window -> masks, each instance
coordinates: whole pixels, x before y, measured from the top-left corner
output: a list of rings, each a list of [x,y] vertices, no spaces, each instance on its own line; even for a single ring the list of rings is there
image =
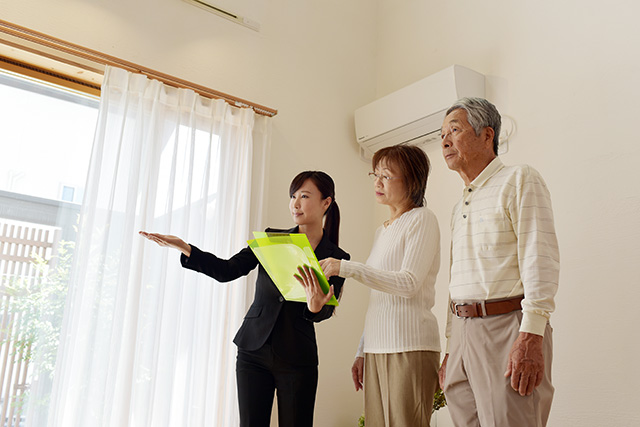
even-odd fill
[[[62,191],[61,200],[71,202],[75,201],[74,200],[75,189],[74,187],[66,186],[67,185],[63,186]]]
[[[12,72],[0,70],[0,126],[2,133],[0,140],[0,246],[0,304],[3,339],[0,343],[0,357],[7,361],[0,375],[4,382],[0,387],[0,418],[8,425],[23,425],[26,415],[21,411],[25,397],[44,398],[50,393],[51,382],[45,378],[52,376],[66,294],[68,274],[71,263],[75,241],[75,228],[87,175],[99,104],[97,97],[71,90]]]
[[[233,361],[236,349],[230,344],[237,324],[242,318],[251,294],[247,278],[238,279],[240,286],[216,287],[203,280],[191,286],[175,286],[186,273],[175,263],[162,262],[167,268],[148,268],[161,260],[135,238],[136,219],[152,215],[152,222],[143,222],[149,230],[176,230],[175,234],[196,236],[205,247],[224,252],[245,243],[248,230],[259,228],[264,197],[264,170],[269,146],[270,120],[277,111],[9,23],[0,21],[0,67],[14,73],[2,74],[0,106],[11,109],[35,93],[41,95],[26,103],[26,117],[35,117],[35,106],[55,99],[60,102],[42,114],[41,121],[59,114],[53,124],[68,120],[59,133],[33,119],[25,125],[12,124],[12,139],[0,139],[0,153],[11,160],[0,165],[0,221],[6,221],[0,232],[0,254],[15,264],[16,257],[30,265],[36,251],[34,280],[4,280],[3,284],[56,285],[38,289],[41,299],[13,298],[17,295],[39,295],[30,288],[8,294],[9,302],[0,294],[3,306],[23,315],[21,324],[29,326],[21,334],[11,333],[11,345],[0,343],[13,368],[0,388],[10,390],[0,397],[0,417],[6,426],[47,424],[48,418],[61,425],[79,425],[97,414],[128,413],[131,419],[168,420],[172,424],[196,425],[209,418],[214,424],[237,425]],[[97,94],[109,79],[125,72],[160,82],[163,90],[189,89],[203,97],[187,112],[168,104],[152,135],[144,133],[154,146],[144,151],[138,142],[121,151],[115,140],[134,142],[117,127],[106,126],[113,119],[106,101],[99,112],[100,132],[94,136],[95,119],[81,118],[81,111],[65,114],[61,108],[90,107],[98,99],[54,86],[59,85]],[[83,211],[82,251],[75,249],[74,266],[73,284],[66,284],[74,248],[76,220],[84,193]],[[250,106],[254,111],[214,108],[212,116],[198,112],[213,99],[223,99],[235,106]],[[90,157],[79,152],[96,144],[96,162],[109,161],[109,168],[90,164],[89,180],[81,173]],[[74,286],[67,299],[64,346],[57,345],[67,286]],[[133,239],[136,259],[122,255],[123,239]],[[143,291],[130,296],[145,303],[130,303],[115,286]],[[123,281],[110,272],[132,272],[131,265],[140,272]],[[31,331],[49,330],[43,341],[32,341]],[[74,137],[86,123],[89,135],[79,137],[80,145],[73,145]],[[100,297],[88,303],[82,299],[84,292],[98,291]],[[35,346],[45,356],[26,364]],[[18,119],[0,112],[0,126]],[[116,316],[124,309],[134,308],[135,316]],[[135,330],[136,342],[129,341],[130,333],[110,333]],[[142,173],[136,187],[128,176]],[[18,102],[5,96],[6,91],[17,93]],[[195,122],[181,120],[181,114],[196,118]],[[107,214],[102,216],[101,203],[106,201]],[[52,83],[36,82],[25,75]],[[135,129],[135,120],[124,127]],[[60,370],[51,376],[57,361]],[[56,394],[51,393],[52,383],[56,383]],[[90,334],[83,334],[89,324]]]
[[[0,160],[0,190],[54,200],[66,200],[78,203],[82,200],[68,200],[69,194],[73,197],[74,188],[80,189],[84,188],[99,102],[96,97],[83,94],[4,71],[0,71],[0,120],[3,136],[1,141],[2,153]]]

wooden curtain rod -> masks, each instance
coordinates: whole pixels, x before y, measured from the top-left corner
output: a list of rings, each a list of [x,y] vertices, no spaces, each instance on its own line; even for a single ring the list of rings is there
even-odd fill
[[[19,26],[6,21],[0,20],[0,32],[38,45],[98,64],[118,67],[131,72],[140,73],[174,87],[190,89],[203,96],[216,99],[222,99],[235,106],[252,108],[256,113],[271,117],[277,115],[277,110],[264,106],[221,92],[169,75],[96,51]],[[95,73],[95,69],[80,63],[82,61],[73,61],[60,56],[55,59],[61,62],[82,68]]]

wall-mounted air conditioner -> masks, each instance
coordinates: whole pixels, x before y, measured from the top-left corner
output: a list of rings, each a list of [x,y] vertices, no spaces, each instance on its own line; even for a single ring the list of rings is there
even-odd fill
[[[260,32],[260,23],[254,18],[250,18],[256,16],[263,7],[260,2],[253,0],[184,0],[185,2],[190,3],[212,13],[236,23]]]
[[[361,156],[368,159],[380,148],[405,142],[424,144],[440,140],[439,132],[447,109],[457,100],[463,97],[485,97],[484,75],[458,65],[453,65],[360,108],[355,111],[355,121],[356,137],[361,149]]]

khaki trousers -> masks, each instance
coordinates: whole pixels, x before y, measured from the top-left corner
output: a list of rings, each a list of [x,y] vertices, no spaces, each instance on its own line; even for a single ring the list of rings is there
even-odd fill
[[[552,347],[552,327],[547,323],[543,344],[543,350],[545,365],[544,377],[540,386],[535,389],[532,395],[523,397],[510,387],[510,378],[503,377],[507,367],[509,351],[518,336],[522,315],[521,311],[483,318],[460,319],[453,316],[444,390],[450,414],[456,427],[542,427],[546,425],[550,410],[554,391],[551,381]]]
[[[437,373],[439,365],[440,353],[431,351],[415,351],[401,353],[383,354],[365,353],[364,382],[365,408],[365,426],[370,427],[428,427],[430,423],[434,394],[438,386],[438,378]]]

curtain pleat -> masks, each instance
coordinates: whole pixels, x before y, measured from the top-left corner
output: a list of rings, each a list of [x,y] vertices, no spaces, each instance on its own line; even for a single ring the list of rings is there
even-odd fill
[[[231,343],[253,294],[253,276],[222,284],[202,275],[181,269],[178,252],[156,246],[136,234],[140,230],[176,235],[195,245],[226,259],[244,247],[253,230],[262,229],[262,210],[266,195],[265,175],[271,122],[247,109],[238,109],[221,100],[205,99],[192,91],[168,87],[144,76],[107,66],[103,87],[98,121],[80,221],[75,260],[60,343],[48,420],[48,426],[232,426],[238,424],[235,378],[235,346]]]

